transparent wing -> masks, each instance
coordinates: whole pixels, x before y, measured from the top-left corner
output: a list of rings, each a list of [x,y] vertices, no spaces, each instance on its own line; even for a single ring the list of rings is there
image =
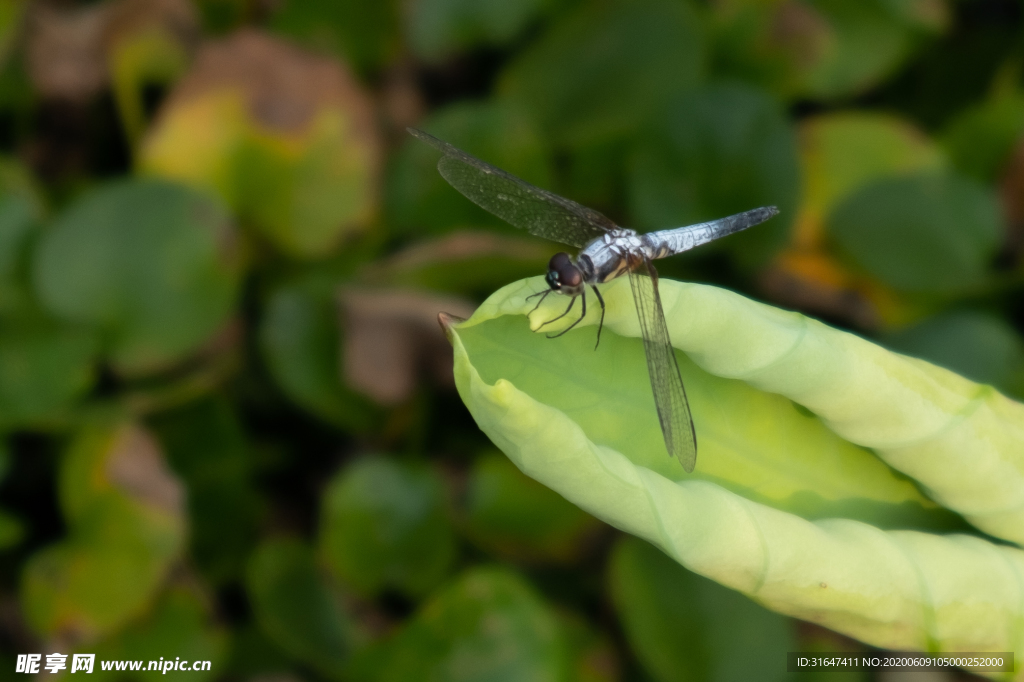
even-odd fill
[[[446,142],[421,131],[409,128],[411,134],[434,147],[444,154],[438,164],[439,173],[457,190],[469,199],[489,212],[511,224],[535,235],[579,248],[616,227],[614,223],[602,214],[570,200],[534,186],[500,169],[474,157]]]
[[[696,436],[685,390],[669,335],[665,318],[658,291],[658,276],[655,267],[641,255],[630,255],[630,282],[638,314],[655,403],[668,453],[678,459],[687,473],[694,471],[697,452]]]

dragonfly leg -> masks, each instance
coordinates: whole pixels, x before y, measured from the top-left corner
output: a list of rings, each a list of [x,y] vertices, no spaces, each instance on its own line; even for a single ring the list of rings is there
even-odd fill
[[[560,315],[539,325],[538,329],[562,318],[566,316],[572,309],[576,300],[575,295],[571,300],[569,305],[565,311]]]
[[[528,317],[539,308],[541,304],[552,290],[548,289],[543,291],[527,296],[525,300],[528,300],[536,296],[541,296],[541,297],[537,304],[527,315]]]
[[[601,312],[601,316],[597,333],[597,341],[595,345],[595,352],[599,345],[602,328],[605,315],[605,303],[596,285],[594,285],[593,290],[597,297],[602,309]]]
[[[548,335],[549,339],[557,338],[563,335],[569,331],[585,318],[586,314],[586,294],[585,288],[581,294],[582,300],[582,312],[579,318],[563,331],[553,335]],[[568,313],[567,309],[566,313]]]

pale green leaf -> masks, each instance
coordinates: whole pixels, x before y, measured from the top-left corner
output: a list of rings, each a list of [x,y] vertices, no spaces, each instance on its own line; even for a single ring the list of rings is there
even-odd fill
[[[935,500],[991,535],[1018,542],[1024,539],[1024,406],[940,368],[887,351],[869,342],[794,313],[778,310],[720,289],[662,280],[661,294],[689,394],[698,432],[699,452],[695,474],[688,477],[665,450],[653,407],[629,284],[621,279],[602,287],[608,307],[600,350],[592,350],[597,313],[556,342],[528,331],[525,295],[542,288],[537,279],[516,283],[494,294],[468,322],[450,327],[458,389],[482,429],[525,472],[604,521],[652,542],[686,567],[744,593],[773,610],[809,620],[877,646],[913,650],[1010,651],[1024,643],[1018,624],[1024,592],[1024,551],[965,534],[941,536],[906,528],[941,528],[941,514],[906,476]],[[545,302],[530,320],[534,328],[561,310],[564,300]]]

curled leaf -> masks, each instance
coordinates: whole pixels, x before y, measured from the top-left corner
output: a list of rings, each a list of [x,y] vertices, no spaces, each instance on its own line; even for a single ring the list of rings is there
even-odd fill
[[[522,470],[606,522],[653,542],[686,567],[747,594],[773,610],[813,621],[877,646],[915,650],[1008,651],[1023,643],[1019,629],[1024,552],[967,535],[941,536],[904,528],[954,529],[949,517],[907,480],[909,475],[930,497],[992,535],[1020,543],[1024,505],[1024,406],[940,368],[899,355],[795,313],[780,311],[717,288],[662,280],[661,293],[672,337],[691,399],[700,449],[694,476],[686,476],[664,450],[647,379],[636,317],[627,282],[616,280],[602,288],[608,307],[600,349],[593,351],[596,313],[556,342],[528,332],[526,295],[541,288],[540,279],[518,282],[494,294],[466,323],[447,325],[454,348],[457,387],[481,428]],[[563,301],[547,301],[529,319],[533,329],[560,312]]]

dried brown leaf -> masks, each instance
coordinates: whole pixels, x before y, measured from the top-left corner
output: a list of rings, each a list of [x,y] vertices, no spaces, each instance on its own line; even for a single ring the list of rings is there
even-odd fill
[[[194,46],[199,38],[199,19],[193,4],[187,0],[119,0],[69,9],[52,3],[43,2],[34,4],[27,20],[26,59],[28,74],[36,90],[43,98],[63,100],[78,103],[85,102],[107,87],[109,80],[109,53],[120,41],[138,33],[157,30],[172,36],[187,47]]]
[[[183,518],[185,491],[182,484],[166,465],[160,446],[149,432],[134,424],[129,424],[122,427],[117,434],[111,451],[107,459],[105,469],[110,481],[123,492],[134,499],[148,506],[162,510],[179,518]]]
[[[252,119],[274,132],[301,132],[310,124],[316,112],[325,107],[337,107],[349,112],[360,139],[376,141],[373,110],[370,99],[348,69],[338,61],[314,55],[286,42],[254,29],[244,29],[223,40],[210,43],[201,49],[191,72],[179,83],[167,103],[167,110],[210,92],[226,89],[238,89],[244,92]]]
[[[36,91],[44,98],[62,99],[78,102],[86,101],[107,86],[108,74],[103,39],[110,13],[111,5],[99,4],[68,10],[55,7],[47,3],[39,3],[32,8],[27,24],[26,64],[29,77]]]
[[[437,324],[437,315],[441,311],[468,318],[475,308],[472,303],[459,297],[443,296],[412,290],[390,289],[385,290],[343,289],[338,296],[339,308],[344,334],[342,381],[382,405],[400,404],[411,396],[422,372],[428,372],[435,381],[444,385],[452,385],[452,354],[447,340]]]

